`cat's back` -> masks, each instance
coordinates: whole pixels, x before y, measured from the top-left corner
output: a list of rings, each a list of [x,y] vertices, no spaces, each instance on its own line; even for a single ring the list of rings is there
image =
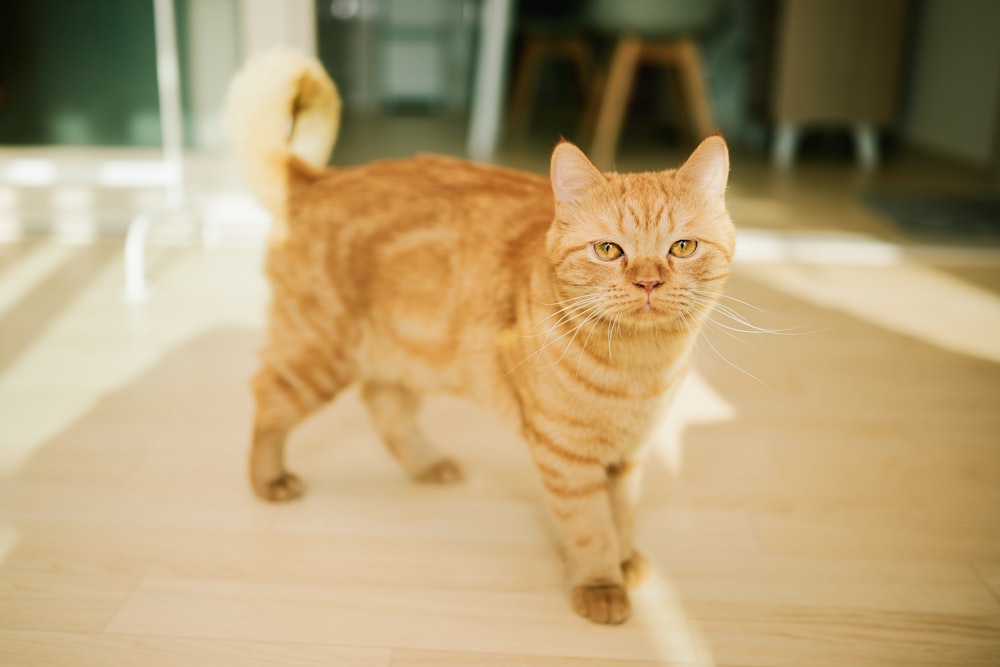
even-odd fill
[[[319,170],[304,169],[291,177],[287,242],[272,249],[271,274],[306,271],[334,289],[357,331],[361,331],[372,358],[361,363],[376,375],[403,373],[397,380],[413,386],[431,386],[430,375],[441,378],[445,387],[469,389],[483,370],[482,362],[471,361],[488,351],[488,340],[514,320],[514,296],[533,259],[544,252],[545,235],[553,216],[553,199],[547,179],[532,174],[433,155],[422,155],[413,158],[378,162],[356,168]],[[309,270],[320,268],[322,276]]]
[[[379,161],[357,167],[328,169],[308,174],[292,192],[289,215],[300,224],[312,222],[325,225],[354,224],[353,216],[363,216],[365,228],[374,231],[386,226],[398,229],[425,226],[466,228],[471,231],[506,226],[510,219],[529,211],[551,219],[552,198],[547,179],[526,172],[475,163],[456,158],[426,154],[410,158]],[[466,226],[470,216],[475,216],[476,227]]]
[[[342,276],[355,284],[375,276],[384,281],[404,274],[417,281],[453,280],[472,280],[482,271],[497,273],[498,266],[516,263],[522,255],[541,251],[553,213],[553,199],[547,179],[531,173],[470,162],[456,158],[427,154],[404,159],[384,160],[357,167],[317,170],[307,169],[290,175],[289,223],[290,248],[327,246],[332,271],[351,268],[351,275]]]

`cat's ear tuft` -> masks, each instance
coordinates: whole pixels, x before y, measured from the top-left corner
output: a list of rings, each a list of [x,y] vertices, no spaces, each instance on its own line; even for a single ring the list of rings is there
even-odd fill
[[[567,141],[561,141],[554,149],[551,160],[551,182],[556,201],[561,205],[571,205],[577,203],[589,191],[602,186],[606,183],[606,178],[575,145]]]
[[[729,156],[726,141],[719,135],[712,135],[703,140],[688,159],[679,169],[677,173],[678,177],[688,181],[700,190],[708,194],[723,197],[727,186],[729,170]]]

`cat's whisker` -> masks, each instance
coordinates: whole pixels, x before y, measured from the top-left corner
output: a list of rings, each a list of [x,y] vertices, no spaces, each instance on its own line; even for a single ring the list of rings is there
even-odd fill
[[[730,320],[738,326],[732,326],[714,321],[718,324],[735,332],[744,333],[779,335],[804,335],[809,331],[801,331],[802,327],[782,329],[772,329],[755,325],[739,312],[726,305],[696,294],[691,294],[691,300],[699,304],[712,307],[712,314],[716,313]]]
[[[719,351],[707,336],[702,336],[703,339],[721,360],[731,367],[755,381],[765,388],[770,389],[769,385],[756,376],[731,361]]]
[[[717,301],[725,298],[765,315],[774,316],[771,312],[758,307],[746,301],[724,294],[718,294],[706,292],[699,290],[693,290],[691,294],[693,300],[706,305],[710,303],[714,306],[713,310],[747,329],[738,333],[758,333],[782,336],[799,336],[810,333],[816,333],[803,326],[781,329],[772,329],[754,324],[741,313],[729,305]],[[740,327],[735,327],[732,331],[737,331]]]
[[[560,356],[553,365],[559,364],[566,355],[570,347],[571,347],[579,332],[584,326],[592,320],[595,320],[599,318],[603,312],[603,307],[599,306],[590,310],[585,318],[573,331],[572,336],[564,348]]]
[[[680,317],[681,322],[688,334],[695,338],[695,332],[688,320],[688,315],[693,315],[693,310],[688,309],[683,306],[680,306],[677,311]]]
[[[546,340],[540,347],[513,366],[507,372],[508,375],[523,364],[533,358],[537,356],[551,346],[569,335],[575,335],[579,328],[589,320],[590,316],[602,309],[602,305],[598,304],[589,307],[577,316],[584,318],[582,323],[571,329],[564,332],[550,341]],[[549,330],[550,333],[555,327]]]
[[[573,332],[573,336],[569,340],[563,350],[558,359],[555,360],[549,368],[553,368],[558,365],[566,356],[580,332],[588,323],[592,322],[596,323],[600,318],[600,314],[592,314],[579,324]],[[577,361],[576,370],[576,376],[580,378],[580,364],[581,359]],[[593,333],[593,327],[590,332]]]
[[[602,318],[600,312],[598,315],[592,318],[593,323],[588,333],[583,342],[582,347],[586,348],[590,339]],[[580,367],[583,357],[582,353],[578,360],[576,371],[577,378],[579,377]]]
[[[726,325],[720,322],[717,323],[729,329],[743,333],[762,334],[784,336],[790,336],[803,335],[811,332],[802,329],[803,327],[780,329],[772,329],[756,325],[752,323],[740,314],[724,309],[715,309],[718,314],[734,322],[737,326]]]
[[[774,315],[770,311],[766,310],[744,300],[721,293],[712,293],[712,296],[716,298],[729,300],[735,302],[752,309],[762,314],[769,315]],[[700,293],[696,291],[696,293]]]
[[[592,294],[588,294],[559,305],[548,315],[538,322],[535,326],[538,327],[554,317],[563,316],[567,313],[572,313],[576,312],[580,309],[595,304],[604,300],[605,296],[599,292]],[[550,304],[554,307],[558,304]]]
[[[572,314],[581,321],[576,326],[560,335],[560,336],[549,343],[550,344],[554,343],[568,335],[572,335],[581,327],[588,322],[593,315],[600,314],[603,309],[603,303],[598,303],[585,308],[578,309]]]
[[[782,335],[786,336],[799,335],[804,335],[805,332],[800,332],[773,330],[764,329],[745,322],[739,322],[747,325],[747,328],[735,326],[731,326],[717,320],[709,319],[708,321],[717,328],[736,333],[753,334]]]
[[[711,305],[713,314],[719,314],[737,323],[756,330],[760,328],[763,332],[764,327],[758,327],[749,322],[749,320],[741,314],[723,304],[715,303]]]
[[[540,336],[545,336],[546,340],[551,333],[570,320],[579,313],[581,309],[588,307],[592,303],[588,302],[586,303],[578,304],[572,307],[564,308],[557,311],[545,318],[546,320],[557,315],[561,315],[561,318],[544,330],[533,334],[522,334],[518,336],[521,338],[536,338]],[[543,325],[544,319],[535,326]]]
[[[546,342],[550,333],[559,327],[569,322],[575,317],[583,317],[588,313],[600,306],[600,300],[593,303],[581,304],[568,310],[564,316],[546,331]]]
[[[764,387],[770,389],[770,387],[763,381],[759,378],[733,362],[720,352],[708,336],[707,331],[703,331],[701,337],[700,335],[699,340],[704,340],[710,348],[721,360],[734,369],[752,379]],[[681,311],[683,316],[685,311]]]
[[[544,335],[556,328],[572,317],[579,309],[599,302],[603,300],[603,295],[598,294],[594,295],[588,295],[589,300],[585,301],[581,301],[561,308],[553,312],[535,325],[536,328],[541,326],[548,320],[558,315],[563,315],[560,319],[546,331],[533,334],[521,335],[522,338],[529,338]]]
[[[614,368],[613,354],[612,349],[612,340],[615,330],[620,324],[622,315],[619,312],[615,317],[608,329],[608,349],[609,363],[612,368]]]
[[[748,333],[747,331],[736,329],[729,327],[709,318],[705,323],[714,327],[725,335],[737,341],[742,345],[747,347],[751,347],[751,343],[747,341],[745,337],[736,335],[738,333]]]
[[[539,305],[549,306],[553,307],[597,296],[602,296],[598,290],[590,293],[579,295],[551,303],[542,303]]]

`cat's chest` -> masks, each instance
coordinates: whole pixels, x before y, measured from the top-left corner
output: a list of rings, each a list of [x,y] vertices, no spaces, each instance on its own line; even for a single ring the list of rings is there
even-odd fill
[[[611,368],[600,374],[580,372],[571,362],[548,367],[544,372],[529,372],[521,375],[520,397],[523,423],[531,429],[548,432],[564,441],[567,446],[583,446],[604,461],[613,462],[627,458],[647,442],[650,434],[664,417],[670,401],[686,370],[686,359],[673,364],[641,368]]]

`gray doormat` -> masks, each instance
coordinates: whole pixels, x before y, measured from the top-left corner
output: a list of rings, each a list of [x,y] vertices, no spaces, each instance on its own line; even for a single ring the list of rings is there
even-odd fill
[[[880,192],[871,192],[863,195],[862,199],[869,206],[888,218],[903,232],[921,241],[953,245],[1000,245],[1000,195],[994,194],[972,195],[948,195]]]

